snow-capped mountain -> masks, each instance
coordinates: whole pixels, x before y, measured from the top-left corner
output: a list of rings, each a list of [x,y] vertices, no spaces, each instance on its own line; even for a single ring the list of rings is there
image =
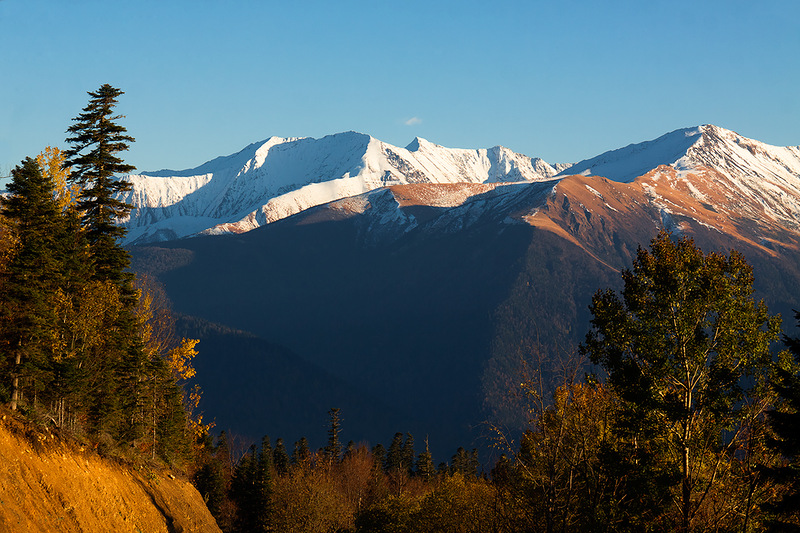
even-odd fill
[[[719,217],[745,216],[796,228],[800,219],[800,147],[774,147],[715,126],[705,125],[673,131],[651,141],[630,145],[572,165],[551,165],[540,159],[520,155],[502,147],[481,150],[449,149],[418,138],[402,149],[363,134],[348,132],[320,138],[273,138],[250,145],[235,155],[220,157],[190,170],[153,172],[127,176],[133,188],[122,198],[135,207],[127,221],[128,243],[142,243],[174,239],[199,234],[241,233],[315,207],[331,203],[329,213],[372,213],[372,229],[391,221],[390,234],[412,230],[434,214],[420,206],[435,207],[437,216],[449,211],[436,227],[458,228],[480,218],[483,208],[523,222],[532,210],[513,212],[516,194],[540,196],[542,187],[532,183],[549,182],[551,188],[568,175],[601,176],[618,183],[638,183],[647,190],[649,201],[659,204],[666,218],[673,210],[675,189],[713,208]],[[509,183],[531,184],[533,188],[509,187]]]
[[[550,220],[554,210],[553,199],[561,195],[572,217],[584,217],[586,213],[613,218],[629,208],[621,198],[632,204],[648,204],[658,215],[657,223],[675,231],[681,231],[680,218],[690,218],[718,231],[744,238],[741,227],[760,228],[762,233],[746,235],[747,239],[765,240],[765,228],[800,229],[800,148],[770,146],[715,126],[705,125],[672,132],[652,141],[628,146],[576,164],[550,179],[538,182],[462,184],[420,184],[390,186],[333,202],[305,215],[314,219],[364,215],[360,221],[365,241],[378,242],[392,239],[419,228],[437,233],[451,233],[485,220],[540,225],[544,219]]]
[[[314,206],[392,185],[423,183],[487,183],[547,180],[563,167],[554,167],[540,159],[523,156],[502,147],[474,150],[443,148],[418,137],[405,148],[399,148],[360,133],[347,132],[318,139],[273,137],[265,141],[252,144],[235,155],[217,158],[196,168],[182,171],[161,171],[126,176],[133,188],[121,198],[134,207],[128,220],[123,221],[128,229],[127,243],[140,243],[166,240],[198,234],[240,233],[289,216]]]
[[[448,449],[470,441],[488,413],[519,416],[505,411],[525,359],[534,353],[543,366],[563,364],[589,330],[591,296],[599,289],[620,287],[621,272],[662,227],[690,236],[705,253],[739,251],[753,267],[756,295],[791,328],[792,310],[800,308],[800,147],[772,147],[715,126],[699,126],[609,152],[567,168],[535,171],[536,160],[506,156],[510,166],[491,165],[493,151],[451,151],[419,140],[405,151],[350,133],[318,140],[270,141],[163,181],[157,195],[147,197],[146,176],[138,187],[144,201],[163,197],[163,207],[148,208],[155,226],[134,213],[134,231],[153,237],[155,227],[174,232],[176,219],[164,218],[172,208],[196,224],[202,214],[218,232],[221,212],[233,213],[229,221],[294,196],[306,199],[319,187],[329,195],[293,207],[295,215],[232,238],[207,236],[131,248],[134,269],[157,276],[177,312],[251,334],[270,348],[258,348],[252,339],[216,338],[200,331],[186,334],[203,339],[197,374],[209,400],[207,415],[245,434],[263,431],[263,419],[275,424],[280,412],[293,414],[275,434],[306,435],[320,425],[312,412],[298,417],[292,409],[306,401],[324,413],[324,406],[341,405],[364,430],[352,438],[375,442],[386,437],[376,430],[373,420],[388,421],[390,427],[425,435]],[[291,368],[277,346],[297,356]],[[356,412],[385,403],[378,413]],[[230,413],[244,413],[247,420],[231,420]],[[341,384],[343,391],[331,392],[328,383]],[[212,411],[214,405],[230,405],[228,411]]]
[[[773,222],[795,229],[800,228],[800,146],[777,147],[743,137],[732,131],[712,125],[704,125],[699,127],[677,130],[652,141],[627,146],[578,163],[559,173],[558,177],[574,174],[601,176],[614,181],[626,183],[636,180],[646,189],[651,199],[661,205],[667,214],[671,211],[676,190],[702,202],[720,214],[732,217],[746,217],[763,222]]]

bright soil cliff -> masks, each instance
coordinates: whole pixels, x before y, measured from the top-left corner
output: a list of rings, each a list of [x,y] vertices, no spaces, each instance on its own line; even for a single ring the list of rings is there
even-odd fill
[[[126,532],[220,532],[198,492],[189,482],[164,471],[137,469],[105,460],[88,450],[62,442],[47,433],[34,432],[5,411],[0,416],[0,532],[98,532],[103,531]]]

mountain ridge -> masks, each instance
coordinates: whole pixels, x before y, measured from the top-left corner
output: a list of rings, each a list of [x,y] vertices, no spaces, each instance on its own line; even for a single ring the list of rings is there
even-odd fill
[[[757,298],[766,300],[771,310],[789,316],[800,300],[800,232],[794,219],[800,195],[800,161],[797,149],[772,147],[713,126],[705,126],[687,131],[674,135],[683,150],[671,152],[676,161],[665,165],[663,157],[650,159],[659,165],[631,180],[618,181],[586,172],[528,182],[395,183],[313,206],[252,230],[131,247],[137,270],[153,269],[179,312],[248,332],[267,344],[284,348],[294,356],[282,358],[259,344],[210,340],[198,357],[213,359],[213,371],[197,374],[201,385],[209,383],[209,406],[225,400],[227,383],[240,383],[235,389],[252,391],[251,402],[262,411],[257,421],[240,420],[240,431],[257,438],[267,425],[289,440],[306,434],[313,442],[324,443],[324,426],[318,422],[269,413],[278,398],[294,398],[299,393],[275,376],[304,375],[309,364],[316,376],[333,376],[342,386],[310,404],[363,403],[352,398],[376,398],[386,406],[386,425],[418,435],[427,433],[438,458],[478,439],[482,422],[525,412],[510,405],[510,392],[532,357],[540,357],[540,367],[551,376],[567,353],[575,349],[590,325],[589,303],[596,289],[619,288],[621,270],[629,267],[638,250],[664,228],[692,237],[704,251],[723,253],[738,249],[755,268]],[[350,406],[350,439],[382,442],[388,435],[371,430],[374,413],[356,414]],[[250,361],[258,371],[226,376],[226,369],[236,361]],[[666,153],[665,139],[627,153]],[[220,426],[225,428],[225,413],[218,413]],[[285,403],[307,403],[303,397]]]
[[[747,187],[747,195],[758,194],[775,207],[769,215],[791,225],[799,218],[800,204],[793,198],[800,190],[800,147],[773,147],[710,124],[676,130],[653,140],[632,144],[568,166],[550,164],[540,159],[517,154],[501,146],[475,150],[446,148],[418,137],[405,148],[398,148],[358,132],[346,132],[317,139],[273,137],[250,145],[237,153],[215,159],[186,171],[161,171],[128,176],[133,189],[121,198],[135,207],[126,223],[129,244],[155,242],[201,234],[242,233],[312,208],[399,185],[456,185],[468,192],[474,184],[531,183],[562,179],[572,174],[599,175],[620,183],[629,183],[662,167],[674,169],[677,178],[686,180],[692,174],[715,172],[725,179],[731,192]],[[456,192],[451,186],[451,196],[465,201],[475,195]]]

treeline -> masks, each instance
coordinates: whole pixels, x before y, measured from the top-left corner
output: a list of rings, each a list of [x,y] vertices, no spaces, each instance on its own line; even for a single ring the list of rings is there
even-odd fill
[[[133,170],[119,156],[133,140],[118,122],[113,110],[122,91],[105,84],[98,91],[89,93],[91,101],[68,129],[70,150],[47,149],[35,159],[28,157],[12,170],[12,179],[0,204],[0,363],[0,400],[40,423],[50,425],[95,444],[103,453],[135,452],[173,462],[187,461],[195,436],[186,409],[193,400],[180,386],[192,375],[191,362],[196,341],[175,339],[167,305],[155,287],[130,273],[128,255],[119,242],[125,230],[116,223],[127,215],[130,207],[114,197],[131,186],[114,175]]]
[[[195,481],[224,531],[385,532],[701,532],[800,531],[800,338],[782,338],[787,350],[774,354],[772,349],[780,335],[780,319],[752,298],[752,270],[739,253],[705,254],[689,239],[662,233],[645,249],[640,249],[632,269],[623,272],[623,292],[599,290],[591,301],[592,327],[579,351],[578,363],[565,365],[559,383],[547,383],[539,371],[520,377],[518,391],[529,426],[519,437],[498,430],[499,458],[488,473],[478,471],[477,453],[460,450],[449,463],[436,466],[428,451],[415,455],[412,436],[397,433],[389,447],[339,446],[340,423],[337,410],[332,410],[328,446],[310,454],[306,440],[297,441],[290,455],[280,439],[273,444],[268,438],[234,461],[225,434],[212,446],[210,441]],[[581,359],[592,361],[603,375],[580,377]]]
[[[494,487],[481,473],[477,450],[458,449],[449,462],[435,465],[426,441],[423,452],[416,453],[413,435],[396,432],[388,448],[379,443],[371,448],[349,442],[343,446],[339,441],[341,426],[338,409],[332,409],[328,444],[323,448],[312,452],[305,437],[294,443],[290,452],[280,438],[273,443],[265,436],[258,447],[254,445],[240,458],[235,458],[226,434],[222,432],[213,446],[210,437],[193,480],[224,532],[242,532],[429,531],[481,531],[493,519],[490,515],[494,499]],[[461,523],[471,515],[470,525]]]

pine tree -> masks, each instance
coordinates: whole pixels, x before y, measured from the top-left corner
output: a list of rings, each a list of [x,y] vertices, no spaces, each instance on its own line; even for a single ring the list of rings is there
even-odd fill
[[[125,229],[117,224],[117,220],[127,217],[131,207],[114,196],[120,193],[130,190],[131,184],[114,175],[131,172],[135,167],[124,162],[117,154],[127,150],[134,138],[126,134],[127,129],[115,122],[124,116],[114,114],[117,98],[125,93],[105,83],[96,92],[89,92],[91,100],[67,131],[72,135],[65,140],[73,147],[65,152],[66,164],[73,168],[69,180],[82,186],[79,205],[84,214],[83,218],[92,252],[96,278],[103,280],[110,280],[120,285],[128,297],[132,296],[131,276],[126,271],[129,265],[129,256],[117,241],[125,235]]]
[[[416,475],[427,481],[435,475],[435,469],[431,453],[429,447],[428,439],[426,437],[425,442],[425,451],[419,454],[416,464]]]
[[[261,448],[259,451],[256,472],[256,476],[254,482],[254,493],[253,497],[255,520],[255,528],[251,530],[257,533],[266,532],[271,530],[272,517],[272,457],[273,453],[268,436],[263,436]]]
[[[8,186],[9,197],[0,199],[3,216],[11,223],[17,243],[3,282],[4,291],[0,299],[0,340],[5,352],[13,362],[11,409],[15,410],[19,401],[20,377],[27,378],[31,383],[34,393],[43,390],[52,380],[52,364],[56,357],[53,351],[56,336],[53,295],[62,275],[62,259],[58,252],[58,243],[64,231],[55,197],[53,181],[43,173],[34,159],[27,158],[12,171],[12,181]]]
[[[410,433],[406,433],[405,441],[403,445],[401,454],[402,456],[402,467],[408,475],[412,475],[415,461],[414,439]]]
[[[388,473],[399,473],[405,471],[404,465],[403,444],[403,433],[397,432],[394,436],[387,452],[384,465],[384,470]]]
[[[328,431],[328,443],[324,449],[324,453],[328,460],[333,463],[338,462],[341,456],[341,444],[339,436],[341,431],[341,422],[339,414],[340,410],[339,408],[331,408],[329,412],[330,423]]]
[[[295,443],[292,455],[291,464],[303,467],[307,466],[310,460],[310,451],[307,438],[302,436],[301,439]]]
[[[72,147],[65,152],[67,166],[71,166],[70,182],[80,186],[79,206],[92,261],[92,280],[112,283],[119,289],[122,305],[112,327],[105,333],[102,360],[99,365],[102,376],[91,407],[90,419],[95,432],[106,432],[115,439],[132,443],[144,435],[143,412],[147,401],[143,384],[148,380],[147,370],[148,360],[139,334],[136,314],[137,294],[133,284],[134,275],[128,271],[129,257],[119,241],[125,234],[125,229],[118,225],[118,220],[128,215],[130,207],[115,196],[130,189],[130,184],[114,175],[132,171],[134,167],[125,163],[117,154],[128,149],[128,143],[135,141],[117,121],[124,116],[114,114],[117,99],[123,92],[105,83],[96,92],[89,92],[90,101],[67,131],[71,135],[66,140]]]
[[[371,449],[371,453],[373,460],[374,469],[382,472],[385,468],[386,460],[386,449],[380,442]]]
[[[282,438],[278,438],[273,452],[273,464],[278,475],[281,476],[285,475],[288,471],[290,463],[290,458],[286,449]]]
[[[789,354],[782,354],[775,366],[775,377],[772,383],[780,398],[781,408],[770,412],[769,417],[775,437],[771,444],[786,460],[784,465],[767,470],[768,476],[784,486],[785,490],[778,500],[766,506],[767,510],[775,514],[775,518],[769,525],[769,531],[780,532],[800,532],[800,337],[793,337],[784,336],[784,342],[789,350]],[[800,326],[800,311],[795,316]]]

